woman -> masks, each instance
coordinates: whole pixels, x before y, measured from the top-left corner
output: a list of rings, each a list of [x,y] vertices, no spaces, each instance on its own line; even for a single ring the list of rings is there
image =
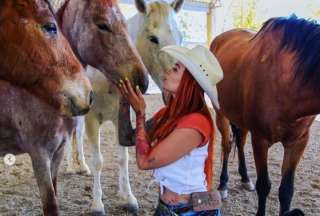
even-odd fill
[[[215,107],[219,108],[215,94],[216,90],[215,84],[222,79],[222,70],[216,59],[207,48],[200,46],[190,49],[177,46],[169,46],[161,49],[179,61],[165,74],[163,82],[163,89],[171,95],[167,106],[161,109],[152,119],[151,130],[147,133],[145,129],[145,113],[146,105],[143,97],[138,87],[134,90],[128,80],[120,81],[119,88],[124,97],[129,102],[136,113],[136,158],[139,169],[154,169],[154,176],[160,187],[160,197],[155,216],[162,216],[179,215],[183,216],[206,215],[221,215],[219,209],[221,202],[216,192],[212,192],[212,179],[213,175],[212,168],[213,145],[214,135],[213,124],[209,110],[205,103],[204,92],[209,96]]]

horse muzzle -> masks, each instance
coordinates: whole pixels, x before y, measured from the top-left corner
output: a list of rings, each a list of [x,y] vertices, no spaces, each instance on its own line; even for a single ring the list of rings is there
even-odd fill
[[[70,97],[66,100],[68,100],[68,108],[72,116],[79,116],[84,115],[88,113],[94,101],[95,95],[93,92],[94,91],[90,91],[88,98],[88,105],[84,105],[82,106],[77,103],[77,99],[74,97]]]

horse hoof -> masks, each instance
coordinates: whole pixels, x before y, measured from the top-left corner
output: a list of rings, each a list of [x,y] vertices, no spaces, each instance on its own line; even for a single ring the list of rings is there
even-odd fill
[[[90,214],[93,216],[106,216],[105,212],[95,211],[94,211]]]
[[[139,206],[138,205],[134,205],[130,204],[132,205],[125,205],[122,207],[130,213],[135,214],[138,212],[139,208]]]
[[[90,176],[91,174],[91,172],[89,168],[88,167],[86,168],[81,168],[78,172],[77,170],[77,174],[85,176]]]
[[[242,182],[242,186],[243,186],[245,190],[250,191],[255,191],[255,187],[253,183],[249,180],[249,182]]]
[[[305,215],[303,211],[299,209],[293,209],[293,210],[285,212],[283,216],[304,216]]]
[[[224,200],[227,199],[228,195],[228,190],[226,189],[224,190],[220,190],[220,194],[222,199]]]
[[[77,173],[76,170],[68,168],[66,170],[66,174],[69,175],[73,175]]]
[[[121,206],[126,210],[131,213],[137,213],[139,208],[139,205],[137,200],[133,195],[121,196],[120,194],[120,200],[123,200],[120,202],[120,206]]]

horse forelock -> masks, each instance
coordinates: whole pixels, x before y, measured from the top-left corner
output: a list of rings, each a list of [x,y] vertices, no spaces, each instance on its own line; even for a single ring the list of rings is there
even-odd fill
[[[315,22],[317,21],[307,20],[302,18],[298,18],[294,15],[288,18],[283,17],[275,18],[268,20],[257,34],[256,37],[259,35],[263,36],[270,33],[281,32],[282,36],[279,46],[279,51],[282,50],[289,52],[293,52],[295,56],[294,68],[295,76],[301,78],[304,84],[310,84],[316,91],[320,92],[320,25]]]

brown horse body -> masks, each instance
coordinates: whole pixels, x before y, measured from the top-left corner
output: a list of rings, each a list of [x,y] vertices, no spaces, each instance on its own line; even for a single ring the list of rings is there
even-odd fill
[[[314,45],[319,46],[313,39],[317,37],[319,42],[319,25],[295,18],[285,19],[278,18],[268,21],[257,34],[243,30],[233,30],[220,35],[211,43],[211,50],[217,57],[224,71],[224,78],[218,85],[219,100],[221,108],[217,115],[217,125],[222,134],[222,142],[224,154],[224,163],[231,150],[229,135],[229,120],[241,129],[240,134],[241,145],[239,150],[243,152],[243,147],[248,130],[252,133],[252,142],[257,174],[256,188],[259,199],[257,215],[265,215],[265,209],[266,199],[271,187],[271,183],[268,176],[267,160],[269,147],[276,142],[282,142],[284,149],[281,184],[279,189],[280,215],[282,215],[290,209],[290,205],[293,194],[293,186],[295,169],[302,155],[308,140],[309,129],[314,119],[314,115],[320,112],[320,100],[317,94],[317,86],[312,80],[320,70],[320,60],[299,43],[301,29],[306,28],[314,35],[306,45],[309,49]],[[312,61],[313,67],[303,65],[306,58]],[[220,190],[227,186],[220,184]]]
[[[9,83],[4,81],[0,81],[0,102],[1,106],[0,113],[0,156],[2,157],[8,153],[15,154],[28,153],[31,158],[34,174],[38,184],[43,207],[43,211],[44,215],[59,215],[58,209],[57,190],[57,181],[58,169],[63,156],[65,140],[68,139],[74,127],[72,118],[62,117],[58,111],[23,89],[16,87]]]
[[[35,175],[39,188],[45,215],[58,215],[58,207],[56,187],[58,168],[63,155],[64,144],[74,127],[73,120],[68,117],[84,114],[89,111],[92,101],[92,89],[88,80],[81,71],[83,70],[68,44],[57,27],[53,14],[46,1],[40,0],[33,1],[25,0],[5,0],[0,2],[0,111],[0,156],[10,153],[16,154],[28,153],[31,158]]]

